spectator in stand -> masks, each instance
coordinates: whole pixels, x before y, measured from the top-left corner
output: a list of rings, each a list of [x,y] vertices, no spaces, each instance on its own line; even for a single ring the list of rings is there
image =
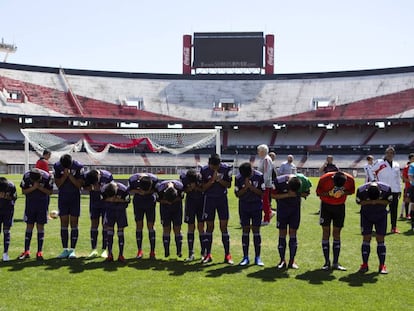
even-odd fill
[[[263,220],[261,224],[264,226],[269,224],[271,219],[275,214],[271,209],[270,202],[270,194],[272,189],[273,181],[272,176],[273,178],[273,162],[271,158],[268,153],[269,150],[267,145],[262,144],[257,147],[257,153],[260,159],[258,167],[258,171],[260,171],[263,175],[265,186],[263,197],[263,214],[264,212]]]
[[[414,153],[410,153],[408,156],[408,161],[402,172],[402,180],[404,183],[404,193],[403,200],[401,208],[400,218],[403,218],[404,213],[403,215],[405,209],[405,215],[407,219],[411,219],[410,204],[410,198],[408,194],[408,190],[411,186],[410,181],[408,174],[410,164],[414,162]]]
[[[339,171],[339,169],[333,162],[334,159],[332,155],[328,155],[325,162],[324,163],[319,169],[319,172],[324,174],[330,172],[335,172]]]
[[[374,162],[374,158],[371,154],[366,157],[367,163],[364,167],[365,177],[365,183],[376,181],[376,177],[372,169],[372,167]]]
[[[51,152],[47,149],[44,149],[43,154],[36,163],[35,166],[35,168],[38,168],[43,170],[47,172],[49,172],[49,164],[48,160],[49,160],[51,156]]]
[[[297,173],[297,169],[294,163],[293,162],[294,158],[293,155],[288,155],[287,157],[287,161],[283,162],[279,168],[278,167],[277,174],[278,176],[291,174],[295,174]]]
[[[391,188],[392,194],[393,199],[389,206],[391,222],[391,233],[401,233],[397,228],[398,202],[401,195],[401,175],[399,163],[395,161],[394,162],[395,150],[393,147],[388,147],[385,151],[385,155],[383,159],[380,159],[375,162],[372,168],[375,174],[378,181],[388,184]]]

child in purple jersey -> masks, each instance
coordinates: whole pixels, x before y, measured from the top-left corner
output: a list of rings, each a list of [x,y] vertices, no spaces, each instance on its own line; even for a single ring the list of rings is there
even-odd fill
[[[158,199],[160,203],[160,209],[161,223],[163,227],[163,242],[165,254],[165,257],[169,257],[170,253],[170,244],[171,224],[175,236],[176,250],[177,257],[182,257],[182,235],[181,231],[182,219],[182,210],[183,188],[183,184],[177,180],[166,180],[157,184]]]
[[[154,226],[156,213],[155,207],[157,198],[156,193],[156,186],[158,182],[158,178],[154,174],[146,173],[136,173],[129,178],[129,185],[128,189],[130,193],[134,195],[133,200],[134,213],[136,225],[136,242],[138,250],[135,258],[140,259],[143,257],[142,243],[143,235],[143,227],[144,215],[146,220],[150,244],[150,258],[155,260],[155,252],[156,234]]]
[[[299,227],[300,221],[301,197],[307,197],[310,193],[310,189],[311,184],[307,178],[301,174],[289,174],[276,177],[274,181],[275,189],[272,194],[272,197],[276,199],[277,205],[277,227],[279,230],[279,236],[278,249],[280,257],[280,261],[276,268],[283,269],[287,267],[293,269],[297,269],[299,268],[294,259],[297,251],[297,231]],[[285,253],[286,255],[286,237],[289,232],[289,249],[290,255],[288,264],[286,264]],[[306,182],[306,187],[302,184]]]
[[[212,261],[211,252],[213,237],[215,214],[217,210],[220,222],[220,229],[222,233],[222,241],[224,248],[224,262],[230,264],[234,264],[230,252],[230,236],[228,232],[229,206],[228,207],[227,189],[230,188],[232,179],[232,168],[225,163],[221,163],[221,157],[217,154],[212,154],[209,159],[208,165],[203,167],[200,172],[202,177],[204,195],[203,218],[207,222],[206,235],[206,255],[203,257],[201,262],[205,264]]]
[[[378,182],[369,182],[359,187],[356,196],[356,202],[361,205],[361,210],[360,214],[361,220],[361,228],[363,239],[361,250],[363,263],[360,267],[359,272],[364,273],[368,271],[368,261],[370,253],[370,244],[373,230],[372,230],[375,225],[375,234],[377,242],[377,252],[379,260],[379,274],[388,274],[385,264],[386,252],[386,248],[384,240],[386,234],[387,222],[387,212],[386,207],[393,199],[392,191],[390,186],[384,183]]]
[[[26,222],[25,241],[24,250],[18,259],[23,260],[30,257],[30,246],[34,225],[36,222],[38,247],[36,255],[36,260],[43,260],[44,225],[47,223],[47,219],[49,202],[49,196],[52,194],[53,188],[51,175],[47,172],[40,169],[34,168],[24,174],[21,184],[22,191],[26,198],[24,217],[24,221]]]
[[[201,257],[205,256],[205,246],[204,248],[205,234],[203,216],[203,196],[201,179],[201,175],[194,169],[189,169],[187,172],[180,175],[180,179],[183,185],[186,194],[185,205],[184,220],[188,225],[187,240],[188,244],[189,256],[185,261],[189,262],[195,260],[194,251],[194,240],[195,222],[197,218],[197,225],[201,249]]]
[[[125,241],[124,236],[124,228],[128,226],[126,210],[130,201],[130,196],[127,187],[121,183],[112,181],[102,187],[102,197],[104,202],[105,208],[104,224],[107,230],[107,239],[108,255],[105,261],[112,262],[113,260],[113,251],[112,253],[114,234],[114,227],[117,223],[117,231],[119,250],[118,262],[125,262],[125,258],[123,254]]]
[[[58,206],[61,225],[61,239],[63,248],[63,252],[57,258],[68,258],[72,259],[76,258],[75,248],[77,243],[79,233],[78,224],[80,213],[80,189],[83,184],[83,165],[77,161],[72,159],[71,155],[66,154],[61,157],[59,161],[54,164],[54,172],[55,182],[58,188]],[[70,237],[71,241],[70,250],[68,247],[69,236],[68,227],[70,223],[71,230]]]
[[[8,251],[10,244],[10,229],[13,224],[14,207],[17,197],[17,193],[15,185],[4,177],[0,177],[0,233],[1,231],[1,226],[3,226],[4,244],[4,250],[2,258],[3,261],[8,261],[9,259]]]
[[[235,179],[235,185],[234,189],[236,195],[239,199],[239,212],[241,225],[243,229],[242,240],[243,258],[239,265],[241,266],[245,266],[249,264],[249,238],[250,228],[252,231],[254,240],[255,256],[255,264],[259,266],[264,266],[264,265],[260,257],[261,247],[261,240],[260,229],[263,204],[262,199],[266,187],[262,173],[252,169],[251,163],[247,162],[240,165],[238,174]]]
[[[88,257],[89,258],[94,258],[98,256],[97,245],[98,234],[98,230],[100,219],[103,227],[103,219],[105,211],[101,196],[101,188],[105,185],[113,181],[113,177],[110,171],[104,170],[98,170],[94,169],[89,171],[84,174],[84,182],[83,189],[90,192],[90,199],[89,208],[91,224],[90,234],[91,240],[91,246],[92,250]],[[102,227],[102,250],[101,257],[106,258],[107,255],[106,250],[106,229]]]

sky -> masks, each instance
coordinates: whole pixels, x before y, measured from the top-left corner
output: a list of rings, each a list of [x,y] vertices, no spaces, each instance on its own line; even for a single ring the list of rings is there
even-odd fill
[[[43,0],[0,0],[0,36],[6,43],[14,43],[18,48],[17,53],[9,55],[7,61],[13,63],[67,68],[132,72],[167,73],[182,73],[182,35],[197,32],[224,32],[257,31],[275,35],[275,73],[295,73],[371,69],[414,65],[414,17],[414,1],[410,0],[315,0],[311,1],[305,0],[258,0],[254,1],[240,0],[211,0],[207,1],[187,0],[164,1],[154,0],[73,0],[69,1]],[[0,61],[4,60],[4,53],[0,53]]]

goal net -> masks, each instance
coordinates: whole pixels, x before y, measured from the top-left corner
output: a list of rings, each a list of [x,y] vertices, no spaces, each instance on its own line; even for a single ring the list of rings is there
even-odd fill
[[[85,150],[93,159],[102,160],[109,151],[110,148],[121,149],[129,149],[141,147],[150,152],[167,152],[176,155],[192,150],[210,146],[215,146],[216,153],[220,153],[220,129],[65,129],[25,128],[27,129],[20,129],[25,138],[25,148],[28,159],[29,143],[40,154],[44,149],[48,149],[57,154],[71,153]]]

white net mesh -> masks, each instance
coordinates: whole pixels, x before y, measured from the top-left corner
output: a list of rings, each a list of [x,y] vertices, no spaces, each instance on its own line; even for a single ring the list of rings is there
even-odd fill
[[[22,133],[34,149],[40,153],[45,149],[49,149],[56,155],[81,151],[83,147],[90,156],[98,161],[102,160],[109,151],[110,148],[123,149],[127,149],[134,148],[140,145],[144,145],[146,150],[154,152],[160,152],[164,151],[177,155],[193,149],[198,149],[216,144],[216,136],[220,135],[219,130],[213,129],[149,129],[147,130],[139,129],[35,129],[21,129]]]

